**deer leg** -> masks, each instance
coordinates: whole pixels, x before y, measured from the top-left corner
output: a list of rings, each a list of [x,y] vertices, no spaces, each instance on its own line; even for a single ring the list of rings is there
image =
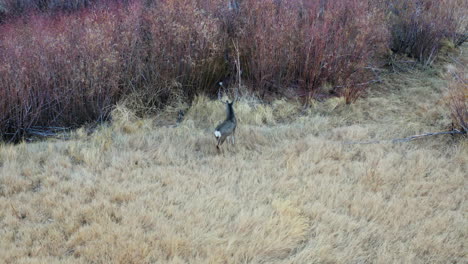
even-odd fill
[[[219,145],[222,145],[226,139],[225,135],[224,137],[223,135],[220,139],[220,141]]]
[[[220,150],[223,154],[224,155],[225,150],[221,148],[221,145],[224,143],[227,138],[226,136],[221,136],[219,140],[220,140],[219,147],[220,145]]]
[[[221,140],[221,138],[219,138],[221,137],[217,138],[217,145],[216,146],[218,150],[220,147],[220,142],[222,145]]]
[[[217,152],[218,154],[222,153],[221,144],[220,143],[221,139],[219,137],[217,140],[217,145],[216,146]]]

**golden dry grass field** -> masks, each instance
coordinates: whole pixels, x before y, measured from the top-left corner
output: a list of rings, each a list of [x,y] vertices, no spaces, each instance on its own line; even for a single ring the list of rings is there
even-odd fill
[[[426,132],[447,130],[450,126],[450,118],[442,97],[447,85],[441,76],[446,69],[389,75],[364,98],[351,105],[345,105],[342,99],[314,102],[306,112],[293,102],[277,101],[269,105],[261,105],[253,99],[243,98],[235,106],[239,124],[235,145],[224,145],[224,155],[216,152],[213,129],[224,116],[224,105],[199,96],[179,126],[163,126],[161,120],[169,116],[175,120],[174,110],[152,119],[137,119],[125,107],[117,107],[113,114],[114,122],[87,136],[83,129],[74,132],[71,140],[56,140],[0,146],[0,263],[467,263],[468,207],[467,200],[468,144],[466,138],[447,135],[430,137],[404,143],[346,144],[342,142],[398,138]]]

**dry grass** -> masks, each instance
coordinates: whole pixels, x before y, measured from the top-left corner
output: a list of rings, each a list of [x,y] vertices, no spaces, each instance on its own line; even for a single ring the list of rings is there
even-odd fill
[[[224,116],[223,104],[199,97],[178,127],[155,126],[158,120],[140,120],[123,108],[114,111],[114,124],[89,135],[79,129],[70,141],[50,141],[38,143],[0,146],[0,260],[4,263],[461,263],[467,260],[467,210],[466,173],[468,169],[468,145],[466,139],[439,136],[401,144],[345,145],[342,141],[401,137],[423,132],[445,130],[450,123],[449,112],[439,98],[446,83],[431,72],[391,75],[365,99],[347,106],[343,99],[332,99],[322,103],[315,103],[305,115],[297,104],[280,101],[266,107],[246,98],[235,105],[239,120],[236,145],[225,145],[225,154],[217,154],[212,129]]]

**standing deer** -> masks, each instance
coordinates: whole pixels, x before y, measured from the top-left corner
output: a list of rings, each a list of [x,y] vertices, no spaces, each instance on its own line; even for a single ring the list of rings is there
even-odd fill
[[[226,116],[227,114],[225,121],[218,125],[215,129],[214,134],[217,140],[217,149],[219,150],[221,145],[222,145],[228,136],[231,136],[232,142],[234,145],[235,141],[235,131],[237,123],[233,107],[234,102],[233,100],[230,104],[228,101],[225,102],[226,106]]]

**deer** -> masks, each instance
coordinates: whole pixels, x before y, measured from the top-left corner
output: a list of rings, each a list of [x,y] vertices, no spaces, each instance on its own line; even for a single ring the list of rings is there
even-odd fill
[[[226,138],[230,137],[231,139],[231,143],[235,145],[235,132],[237,124],[237,121],[235,116],[233,107],[234,101],[230,102],[226,100],[225,102],[226,108],[226,119],[220,124],[215,128],[214,134],[217,141],[217,148],[219,151],[222,144],[223,144],[226,139]]]

